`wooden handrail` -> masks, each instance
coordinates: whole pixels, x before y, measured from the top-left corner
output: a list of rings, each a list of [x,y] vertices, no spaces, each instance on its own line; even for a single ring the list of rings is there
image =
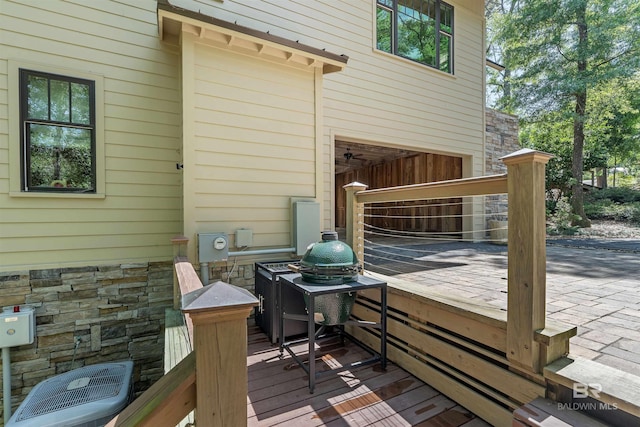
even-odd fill
[[[545,311],[546,263],[545,240],[545,166],[552,155],[528,149],[522,149],[501,159],[507,167],[507,174],[495,175],[368,190],[362,183],[352,183],[344,186],[347,196],[347,240],[361,261],[364,257],[364,204],[459,197],[492,195],[508,193],[509,207],[508,269],[507,356],[511,362],[535,373],[540,373],[545,363],[558,356],[568,338],[555,346],[556,350],[546,351],[535,338],[536,331],[545,329]]]
[[[203,285],[193,267],[186,257],[176,256],[174,259],[174,266],[177,282],[177,287],[180,291],[180,295],[183,296],[187,294],[203,287]],[[193,349],[194,338],[193,327],[193,323],[190,315],[185,313],[185,324],[187,328],[190,342]]]
[[[508,189],[507,184],[507,174],[495,175],[434,182],[425,183],[359,191],[356,195],[358,203],[367,203],[390,202],[457,197],[500,194],[507,193]]]
[[[216,427],[247,425],[246,399],[248,383],[246,364],[247,350],[247,318],[254,306],[258,305],[258,301],[249,291],[221,282],[204,287],[193,267],[181,250],[174,250],[174,288],[184,314],[191,343],[194,350],[109,423],[109,427],[175,425],[195,410],[195,421],[201,425]],[[176,245],[184,248],[189,240],[182,238],[171,240]],[[196,380],[199,375],[202,381]]]
[[[108,423],[105,427],[138,427],[175,426],[191,412],[195,409],[196,399],[196,388],[195,353],[192,352],[180,362],[170,371],[156,382],[130,405]]]

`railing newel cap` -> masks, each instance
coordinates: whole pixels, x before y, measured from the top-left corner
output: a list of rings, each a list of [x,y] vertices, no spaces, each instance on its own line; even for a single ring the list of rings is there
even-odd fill
[[[356,189],[363,190],[369,187],[365,184],[355,181],[353,182],[352,182],[343,186],[343,187],[345,190],[350,189]]]
[[[541,162],[546,164],[554,155],[552,154],[527,148],[524,148],[515,152],[499,158],[502,162],[508,165],[520,163],[528,161]]]
[[[205,311],[213,311],[227,308],[245,306],[257,306],[260,301],[248,290],[220,281],[214,283],[188,293],[182,296],[182,311],[186,313],[195,313]]]

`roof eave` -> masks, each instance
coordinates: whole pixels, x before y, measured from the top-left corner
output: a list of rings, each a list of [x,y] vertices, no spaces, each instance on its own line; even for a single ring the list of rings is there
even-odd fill
[[[346,66],[348,59],[347,55],[340,55],[310,46],[288,39],[219,19],[201,13],[180,8],[172,5],[166,0],[158,0],[157,7],[159,34],[163,41],[178,45],[181,32],[190,32],[204,40],[238,49],[242,49],[258,55],[299,65],[311,67],[322,67],[323,74],[340,71]]]

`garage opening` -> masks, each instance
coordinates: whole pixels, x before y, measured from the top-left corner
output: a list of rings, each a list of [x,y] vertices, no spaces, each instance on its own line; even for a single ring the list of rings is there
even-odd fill
[[[346,228],[346,198],[343,186],[352,182],[357,181],[367,185],[369,189],[373,189],[462,178],[462,158],[453,156],[336,140],[335,145],[335,171],[336,229],[340,230]],[[462,231],[462,198],[457,198],[377,204],[370,207],[371,214],[367,215],[366,223],[382,232],[432,232],[446,237],[459,236]]]

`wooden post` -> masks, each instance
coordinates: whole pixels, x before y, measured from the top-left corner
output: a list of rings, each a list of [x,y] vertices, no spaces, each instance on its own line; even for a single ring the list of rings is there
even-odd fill
[[[184,295],[182,311],[189,314],[193,322],[194,330],[194,349],[196,360],[196,400],[195,419],[196,425],[215,427],[238,426],[247,425],[247,401],[248,385],[247,360],[247,318],[259,301],[247,290],[220,281]]]
[[[346,190],[346,242],[354,251],[361,265],[364,265],[364,204],[357,201],[357,192],[367,189],[367,185],[357,182],[353,182],[342,187]]]
[[[500,159],[507,165],[508,183],[508,295],[507,318],[507,357],[511,362],[537,373],[541,372],[540,359],[540,343],[535,340],[535,331],[545,329],[546,305],[546,245],[545,196],[545,165],[552,156],[548,154],[528,149],[523,149]]]
[[[174,263],[176,258],[181,257],[186,257],[187,247],[189,239],[184,236],[177,236],[173,238],[172,237],[171,242],[173,246],[173,251]],[[174,310],[180,309],[181,301],[181,293],[177,276],[174,267],[173,292],[173,306]]]

